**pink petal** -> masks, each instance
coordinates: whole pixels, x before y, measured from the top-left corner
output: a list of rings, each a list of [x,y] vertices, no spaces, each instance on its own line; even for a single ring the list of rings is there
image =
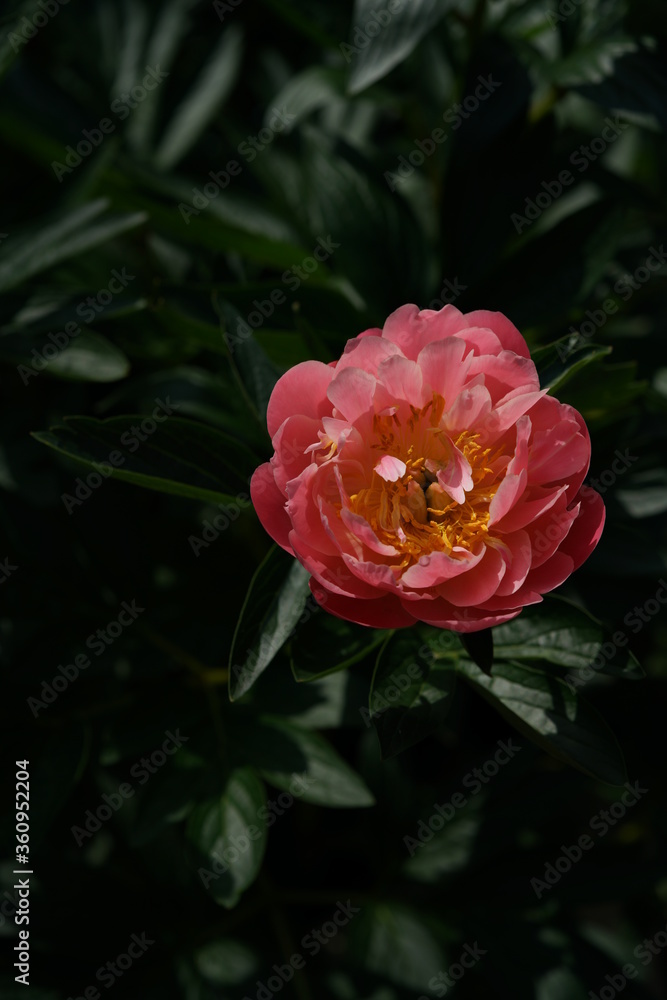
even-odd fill
[[[483,557],[469,571],[442,585],[439,590],[440,595],[453,605],[460,607],[472,607],[480,604],[495,593],[506,571],[506,563],[496,549],[486,546]]]
[[[373,408],[373,402],[376,385],[376,379],[367,372],[357,368],[346,368],[337,374],[327,389],[328,398],[341,416],[353,423],[360,416]]]
[[[446,553],[436,551],[421,557],[418,562],[406,569],[401,578],[401,583],[404,587],[418,589],[435,587],[468,571],[483,559],[483,550],[475,555],[464,550],[458,557],[451,556]]]
[[[388,455],[384,455],[374,467],[374,471],[387,482],[395,482],[404,476],[407,470],[407,466],[403,461],[396,457]]]
[[[519,331],[509,319],[499,312],[483,310],[478,310],[465,314],[464,318],[467,324],[487,328],[493,331],[499,339],[504,349],[512,351],[521,356],[527,358],[531,356],[524,338]]]
[[[491,613],[475,608],[456,608],[441,598],[429,604],[420,605],[418,609],[419,620],[437,627],[447,628],[457,632],[469,633],[493,626],[512,619],[520,613],[521,607],[517,610],[507,610]],[[413,609],[417,613],[417,606]]]
[[[311,590],[317,601],[325,610],[339,618],[374,628],[399,628],[414,625],[416,620],[401,604],[397,597],[389,594],[376,599],[362,600],[340,596],[332,593],[311,579],[310,584]]]
[[[500,551],[507,563],[506,573],[495,594],[500,597],[514,594],[523,584],[531,568],[532,558],[532,547],[530,537],[526,531],[518,531],[512,534],[503,536],[502,541],[506,547]]]
[[[464,341],[455,336],[427,344],[418,355],[417,362],[422,371],[424,384],[432,391],[442,396],[448,406],[454,400],[466,383],[473,356],[472,352],[468,351],[468,356],[464,358],[466,347]]]
[[[251,479],[250,485],[251,499],[262,525],[269,535],[285,550],[294,555],[289,539],[291,524],[285,509],[286,496],[277,488],[272,469],[269,463],[265,463],[256,469]]]
[[[383,327],[383,336],[399,346],[406,357],[416,361],[421,350],[428,344],[451,336],[465,327],[462,315],[454,306],[447,304],[440,311],[426,310],[420,311],[416,305],[410,304],[401,307],[389,316]]]
[[[400,348],[395,344],[381,336],[382,331],[371,331],[347,342],[343,354],[336,364],[336,372],[340,372],[349,366],[361,369],[376,376],[379,365],[388,358],[396,355],[401,356]]]
[[[311,360],[298,364],[286,372],[277,382],[272,392],[267,409],[267,426],[272,439],[286,418],[295,414],[301,414],[319,419],[326,415],[331,415],[331,406],[327,399],[326,392],[334,374],[330,367],[320,362]]]

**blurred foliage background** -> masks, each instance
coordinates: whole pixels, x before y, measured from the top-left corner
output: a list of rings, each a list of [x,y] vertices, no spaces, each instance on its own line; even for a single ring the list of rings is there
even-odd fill
[[[30,760],[31,998],[42,1000],[113,994],[139,1000],[259,1000],[279,993],[302,1000],[410,1000],[433,997],[581,1000],[606,988],[635,1000],[666,996],[667,856],[663,733],[667,703],[665,651],[667,365],[665,276],[667,83],[664,0],[413,1],[181,0],[34,0],[3,6],[0,41],[3,200],[0,239],[0,471],[3,793],[2,997],[24,996],[15,978],[13,761]],[[503,311],[525,332],[546,385],[585,415],[593,440],[592,478],[604,494],[609,522],[595,556],[552,598],[497,636],[492,688],[455,638],[443,644],[433,630],[393,637],[341,624],[308,603],[300,569],[272,550],[248,500],[248,476],[271,452],[263,415],[275,377],[299,360],[337,358],[346,341],[407,301],[436,309],[445,303]],[[587,832],[595,845],[542,890],[533,883]],[[603,667],[573,693],[562,678],[596,658]],[[384,693],[415,661],[421,672],[374,716]],[[498,740],[522,747],[491,776]],[[620,805],[625,778],[646,790],[632,806]],[[461,978],[460,956],[476,952]]]

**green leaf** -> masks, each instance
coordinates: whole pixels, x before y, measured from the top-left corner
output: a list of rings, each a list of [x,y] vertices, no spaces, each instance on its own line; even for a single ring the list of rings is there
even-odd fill
[[[377,4],[372,0],[355,0],[355,4],[352,29],[350,33],[350,43],[356,51],[345,56],[352,64],[348,88],[350,94],[357,94],[382,78],[409,56],[421,40],[435,25],[451,4],[441,0],[412,0],[408,3],[401,3],[397,10],[391,11],[385,6],[381,7],[382,20],[378,31]],[[372,26],[372,33],[367,27]]]
[[[422,639],[417,631],[401,630],[388,639],[378,656],[369,696],[369,709],[380,743],[384,760],[419,742],[439,729],[450,710],[456,685],[456,673],[450,660],[425,660],[418,652],[422,645]]]
[[[539,375],[541,388],[548,388],[551,395],[557,395],[560,388],[575,374],[588,365],[611,353],[612,348],[583,342],[581,336],[573,334],[562,338],[555,342],[532,351],[531,356],[536,366]]]
[[[54,222],[44,225],[37,231],[22,237],[18,234],[5,249],[0,252],[0,292],[5,291],[73,256],[78,255],[110,240],[122,233],[143,224],[147,217],[142,211],[105,219],[95,223],[91,222],[108,207],[108,199],[99,199],[65,214]]]
[[[308,584],[310,575],[298,561],[289,558],[279,547],[273,546],[253,576],[237,624],[229,656],[229,697],[233,702],[247,693],[292,633],[302,614],[310,591]]]
[[[248,324],[229,303],[221,302],[220,307],[225,329],[224,338],[230,357],[232,366],[242,390],[259,421],[264,424],[269,400],[274,386],[280,375],[279,371],[253,336],[252,329]]]
[[[572,693],[569,687],[559,679],[519,663],[496,663],[489,677],[470,661],[460,659],[456,668],[515,728],[549,754],[576,767],[591,776],[615,785],[622,785],[627,779],[624,760],[619,746],[613,734],[602,718],[592,707]]]
[[[375,974],[417,994],[423,992],[430,977],[448,966],[441,944],[442,934],[437,936],[426,924],[422,916],[406,907],[393,903],[376,903],[366,905],[351,926],[351,945],[353,953],[366,969]]]
[[[62,350],[51,360],[45,359],[43,366],[37,367],[35,357],[31,354],[34,348],[40,355],[44,346],[44,337],[27,330],[23,333],[11,333],[0,336],[0,358],[18,366],[23,365],[28,371],[18,372],[24,384],[29,384],[34,374],[44,372],[48,375],[66,379],[104,383],[116,381],[126,377],[130,370],[130,363],[126,355],[106,337],[93,331],[83,330]],[[52,347],[50,339],[45,346]]]
[[[309,682],[346,668],[363,659],[376,649],[387,638],[387,630],[372,629],[345,621],[327,613],[319,614],[317,609],[298,630],[290,649],[291,666],[295,679],[300,682]]]
[[[242,31],[238,25],[233,25],[222,34],[215,49],[189,92],[177,108],[154,155],[154,163],[157,169],[164,171],[173,168],[188,152],[220,109],[235,84],[242,57]]]
[[[583,96],[599,105],[606,111],[623,114],[624,118],[655,128],[667,129],[667,103],[665,99],[667,80],[663,58],[660,52],[651,52],[644,48],[639,51],[626,53],[615,60],[612,72],[597,82],[578,84],[576,90]]]
[[[562,598],[548,595],[542,604],[525,608],[518,617],[493,629],[497,659],[512,660],[544,661],[564,667],[583,669],[590,666],[599,657],[602,662],[594,667],[599,672],[631,679],[639,679],[645,675],[635,655],[625,646],[613,642],[611,633],[594,617]]]
[[[242,894],[252,883],[259,872],[266,847],[268,830],[265,820],[260,816],[266,805],[266,792],[264,786],[252,767],[241,767],[232,772],[221,798],[204,803],[193,810],[187,825],[187,836],[199,855],[199,875],[204,886],[218,903],[227,908],[234,907]],[[221,871],[221,864],[227,870]]]
[[[234,748],[240,758],[256,766],[268,782],[310,803],[331,808],[349,808],[366,807],[374,804],[374,798],[361,777],[348,765],[322,736],[278,717],[264,715],[255,722],[239,720],[234,733]]]
[[[218,430],[199,423],[170,415],[160,424],[145,415],[126,415],[102,420],[85,417],[66,417],[64,426],[32,434],[40,442],[99,471],[104,466],[104,474],[160,492],[224,503],[232,501],[241,507],[249,506],[247,477],[258,463],[253,453],[236,439]],[[170,402],[157,400],[159,415],[164,417]],[[145,432],[141,426],[148,419]]]
[[[284,126],[284,132],[289,133],[308,115],[320,107],[341,102],[343,98],[344,86],[344,74],[340,70],[322,66],[311,66],[291,78],[283,88],[274,98],[264,117],[265,126],[271,121],[276,107],[284,111],[286,115],[294,117]]]
[[[188,27],[188,13],[194,5],[195,0],[167,0],[159,11],[156,23],[145,53],[145,65],[149,67],[157,67],[164,72],[169,72],[179,47]],[[134,109],[126,128],[126,136],[129,143],[139,155],[146,156],[151,147],[155,121],[162,91],[159,85]],[[144,62],[137,66],[136,78],[132,83],[139,81],[139,71],[143,76]],[[116,87],[114,92],[118,93],[124,88]]]

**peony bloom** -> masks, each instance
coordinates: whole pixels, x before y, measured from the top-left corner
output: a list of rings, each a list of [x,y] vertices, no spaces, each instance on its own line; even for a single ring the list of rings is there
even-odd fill
[[[419,621],[467,633],[510,620],[557,586],[585,561],[601,536],[605,510],[599,494],[582,484],[590,459],[590,438],[581,414],[540,390],[536,369],[522,335],[501,312],[477,311],[464,314],[449,304],[437,312],[405,304],[388,318],[383,329],[369,329],[347,343],[341,359],[328,365],[313,360],[298,364],[278,380],[268,405],[267,422],[275,452],[270,462],[257,469],[250,484],[253,502],[265,530],[311,573],[310,587],[319,603],[341,618],[373,627],[402,627]]]

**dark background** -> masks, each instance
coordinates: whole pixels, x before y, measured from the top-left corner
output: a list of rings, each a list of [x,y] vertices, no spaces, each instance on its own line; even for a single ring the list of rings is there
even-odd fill
[[[446,994],[461,998],[580,1000],[600,992],[628,961],[641,973],[621,989],[626,1000],[666,996],[665,957],[635,950],[667,928],[667,874],[664,730],[666,696],[665,557],[667,375],[665,269],[637,272],[666,239],[666,4],[660,0],[525,3],[416,0],[388,15],[388,4],[245,0],[239,3],[42,0],[4,7],[0,24],[2,220],[0,227],[0,515],[3,783],[2,996],[54,1000],[83,996],[87,986],[137,1000],[243,1000],[299,952],[306,966],[271,992],[304,1000],[408,1000],[439,995],[428,982],[476,944],[487,953]],[[586,417],[593,443],[591,475],[603,484],[608,523],[597,551],[561,592],[614,631],[624,631],[647,676],[639,681],[596,673],[583,694],[615,732],[627,762],[627,777],[648,790],[540,900],[531,885],[623,790],[545,753],[462,682],[447,716],[424,739],[383,761],[377,733],[363,721],[380,635],[344,627],[307,605],[301,622],[248,695],[229,702],[228,671],[258,637],[291,561],[272,556],[258,576],[235,647],[231,645],[248,586],[271,545],[247,500],[249,475],[271,452],[263,414],[276,375],[301,359],[335,359],[346,341],[408,301],[437,308],[443,303],[504,311],[525,335],[544,375]],[[14,760],[30,760],[30,988],[13,982]],[[198,876],[289,784],[291,773],[315,775],[311,794],[296,799],[210,888]],[[411,859],[405,842],[441,803],[467,788],[469,804]],[[463,779],[511,736],[523,749],[475,796]],[[349,900],[360,911],[312,956],[303,941]],[[134,933],[155,942],[120,976],[95,977],[127,949]],[[144,610],[107,646],[86,645],[133,601]],[[141,762],[179,732],[188,740],[144,779]],[[456,109],[488,75],[500,85],[464,119]],[[76,835],[105,794],[119,805],[97,830]],[[319,239],[340,245],[314,270],[308,262]],[[345,661],[351,666],[309,683],[294,680]],[[168,75],[150,92],[142,81],[156,66]],[[63,686],[68,666],[83,654],[91,661]],[[277,107],[293,118],[278,132],[268,128]],[[621,474],[609,473],[618,452],[631,456]],[[132,278],[107,296],[114,271]],[[203,191],[234,160],[240,170]],[[163,425],[140,423],[175,408]],[[559,173],[573,177],[556,198]]]

